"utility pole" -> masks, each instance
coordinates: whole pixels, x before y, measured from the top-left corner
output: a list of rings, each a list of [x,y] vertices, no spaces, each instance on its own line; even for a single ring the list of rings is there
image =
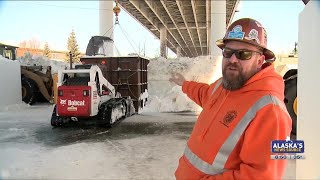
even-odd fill
[[[70,63],[70,69],[72,69],[72,52],[70,50],[69,54],[69,58],[71,59],[69,59]]]

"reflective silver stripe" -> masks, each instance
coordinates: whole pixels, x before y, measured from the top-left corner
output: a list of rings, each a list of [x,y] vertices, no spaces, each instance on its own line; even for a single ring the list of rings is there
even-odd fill
[[[286,113],[287,111],[283,102],[276,97],[271,95],[266,95],[259,99],[246,113],[233,130],[224,143],[220,148],[212,164],[208,164],[208,163],[204,161],[191,151],[189,147],[187,146],[184,152],[185,156],[192,165],[196,168],[204,173],[211,175],[219,174],[225,171],[224,167],[227,160],[229,156],[238,142],[241,136],[249,124],[254,118],[259,110],[266,106],[270,104],[279,105]]]
[[[213,90],[212,89],[212,94],[215,92],[220,85],[222,81],[222,79],[220,79],[216,84]]]
[[[189,147],[187,145],[184,152],[184,154],[185,156],[192,165],[197,169],[203,172],[204,173],[212,175],[222,173],[224,170],[221,172],[222,171],[217,171],[213,165],[209,164],[208,163],[204,161],[191,151]]]
[[[191,151],[189,147],[187,145],[184,152],[185,157],[188,159],[188,160],[194,167],[200,171],[201,171],[206,174],[211,175],[220,174],[227,170],[223,169],[225,168],[218,169],[217,167],[217,164],[213,165],[214,164],[208,164],[208,163],[204,161]]]

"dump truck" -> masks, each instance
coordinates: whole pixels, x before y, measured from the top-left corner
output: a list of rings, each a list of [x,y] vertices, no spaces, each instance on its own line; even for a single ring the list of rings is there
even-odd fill
[[[56,127],[65,125],[71,121],[89,122],[94,122],[100,125],[112,127],[126,117],[141,112],[145,105],[148,99],[147,82],[147,67],[149,60],[138,56],[126,57],[111,57],[106,55],[106,42],[110,41],[108,37],[99,36],[95,36],[90,39],[87,49],[86,55],[80,58],[82,65],[76,65],[74,69],[62,70],[58,70],[57,95],[57,101],[52,114],[51,125]]]
[[[36,66],[30,65],[32,66],[21,66],[21,78],[22,100],[26,103],[31,105],[38,101],[52,101],[51,96],[52,98],[53,92],[53,79],[51,73],[51,67],[49,66]],[[0,43],[0,55],[8,59],[15,60],[16,60],[16,51],[18,47]]]

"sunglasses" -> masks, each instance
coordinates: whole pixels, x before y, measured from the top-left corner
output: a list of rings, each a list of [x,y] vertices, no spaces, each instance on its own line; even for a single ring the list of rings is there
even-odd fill
[[[236,57],[236,58],[240,60],[248,60],[252,58],[253,54],[261,54],[259,55],[263,54],[260,52],[248,50],[237,50],[226,48],[225,47],[222,51],[223,57],[228,58],[230,58],[234,53]]]

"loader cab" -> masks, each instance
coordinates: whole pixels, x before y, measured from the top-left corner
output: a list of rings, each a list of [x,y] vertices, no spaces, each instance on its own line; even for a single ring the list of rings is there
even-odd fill
[[[68,86],[77,86],[81,85],[83,86],[87,86],[89,81],[90,81],[90,73],[65,73],[63,76],[62,84]]]
[[[74,76],[75,77],[81,78],[90,77],[90,74],[88,73],[75,73]]]
[[[4,44],[0,43],[0,55],[1,55],[5,58],[12,60],[16,60],[16,49],[19,47]]]

